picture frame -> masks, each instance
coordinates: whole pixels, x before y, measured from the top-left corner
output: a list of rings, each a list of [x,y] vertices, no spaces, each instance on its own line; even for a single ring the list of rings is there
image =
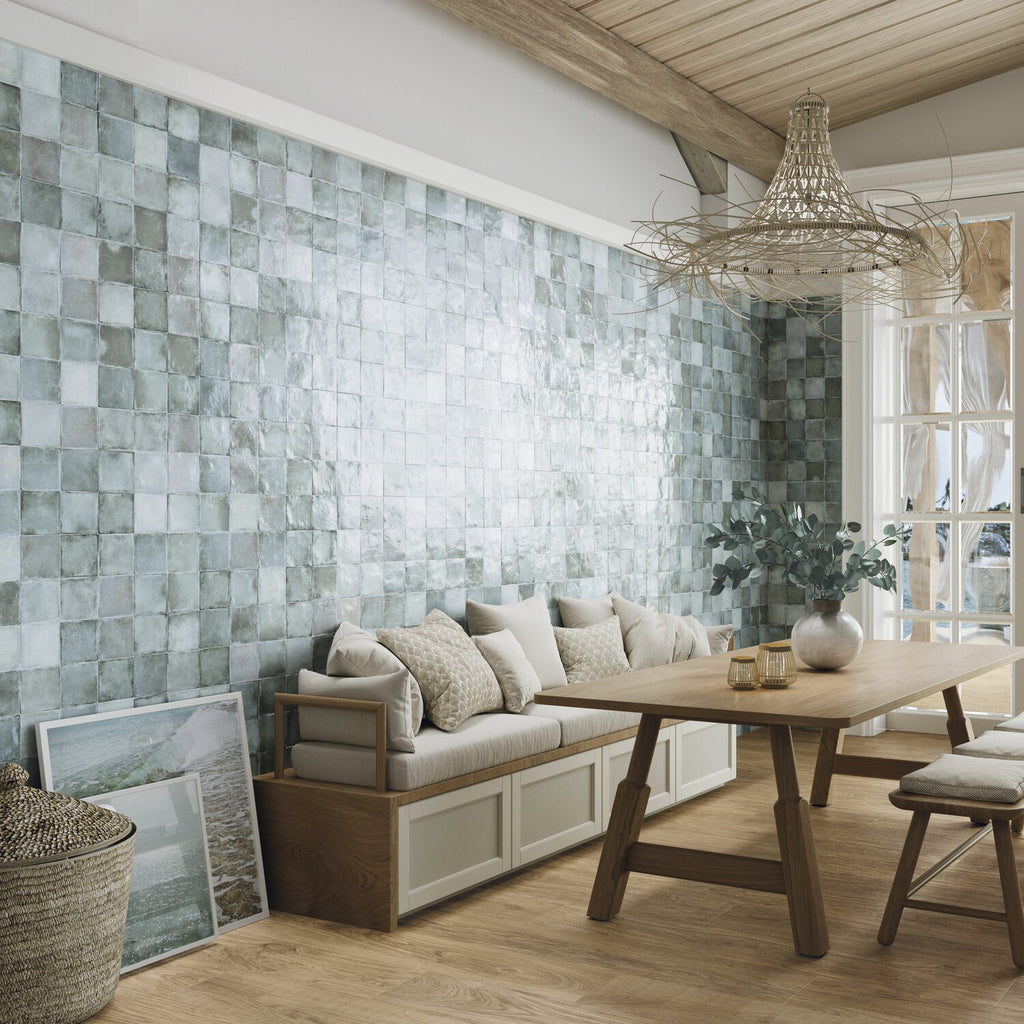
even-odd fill
[[[122,974],[214,941],[218,935],[216,903],[213,888],[199,774],[190,774],[89,797],[88,801],[108,807],[132,820],[136,826],[136,842],[121,968]]]
[[[85,799],[98,793],[107,794],[193,773],[199,776],[219,931],[226,931],[269,916],[269,912],[249,758],[248,742],[240,693],[227,693],[40,723],[36,727],[43,788]]]

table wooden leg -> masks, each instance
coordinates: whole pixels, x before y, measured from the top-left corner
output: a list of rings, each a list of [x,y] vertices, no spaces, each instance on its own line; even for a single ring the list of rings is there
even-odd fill
[[[828,951],[829,943],[815,850],[810,822],[809,805],[800,795],[790,726],[771,725],[769,729],[778,796],[774,809],[783,871],[796,952],[804,956],[821,957]]]
[[[845,729],[822,729],[811,793],[810,803],[815,806],[827,806],[835,757],[843,751]]]
[[[642,718],[635,740],[627,775],[618,785],[587,913],[590,918],[608,921],[617,914],[621,906],[629,873],[626,866],[630,848],[638,839],[650,792],[647,779],[662,721],[659,716],[644,714]]]
[[[972,725],[966,717],[958,688],[954,686],[943,690],[942,693],[947,712],[947,732],[952,746],[972,740],[974,737]]]

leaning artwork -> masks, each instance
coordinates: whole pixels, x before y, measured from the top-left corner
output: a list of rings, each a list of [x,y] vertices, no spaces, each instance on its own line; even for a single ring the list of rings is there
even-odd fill
[[[222,694],[201,698],[42,723],[37,726],[41,776],[45,788],[83,799],[194,773],[199,776],[219,930],[228,930],[269,915],[241,698],[240,694]]]

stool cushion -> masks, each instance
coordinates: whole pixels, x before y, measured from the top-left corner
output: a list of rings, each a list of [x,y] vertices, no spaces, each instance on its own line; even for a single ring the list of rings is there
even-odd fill
[[[1024,712],[1006,721],[998,723],[994,728],[1001,731],[1024,733]]]
[[[954,753],[967,756],[1024,761],[1024,733],[1005,731],[997,731],[993,729],[973,740],[954,747]]]
[[[1024,761],[974,757],[952,753],[942,755],[930,764],[904,776],[900,783],[900,791],[930,796],[998,803],[1014,803],[1024,798]]]

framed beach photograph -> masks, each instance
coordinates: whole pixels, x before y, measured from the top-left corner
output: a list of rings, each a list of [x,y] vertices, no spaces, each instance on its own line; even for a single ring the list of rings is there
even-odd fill
[[[89,797],[89,801],[111,808],[131,819],[136,825],[136,842],[121,968],[122,974],[215,940],[217,911],[213,893],[199,776],[193,773],[149,784]]]
[[[36,725],[43,787],[83,799],[191,774],[199,777],[218,927],[222,932],[269,915],[241,697],[237,692],[42,723]]]

